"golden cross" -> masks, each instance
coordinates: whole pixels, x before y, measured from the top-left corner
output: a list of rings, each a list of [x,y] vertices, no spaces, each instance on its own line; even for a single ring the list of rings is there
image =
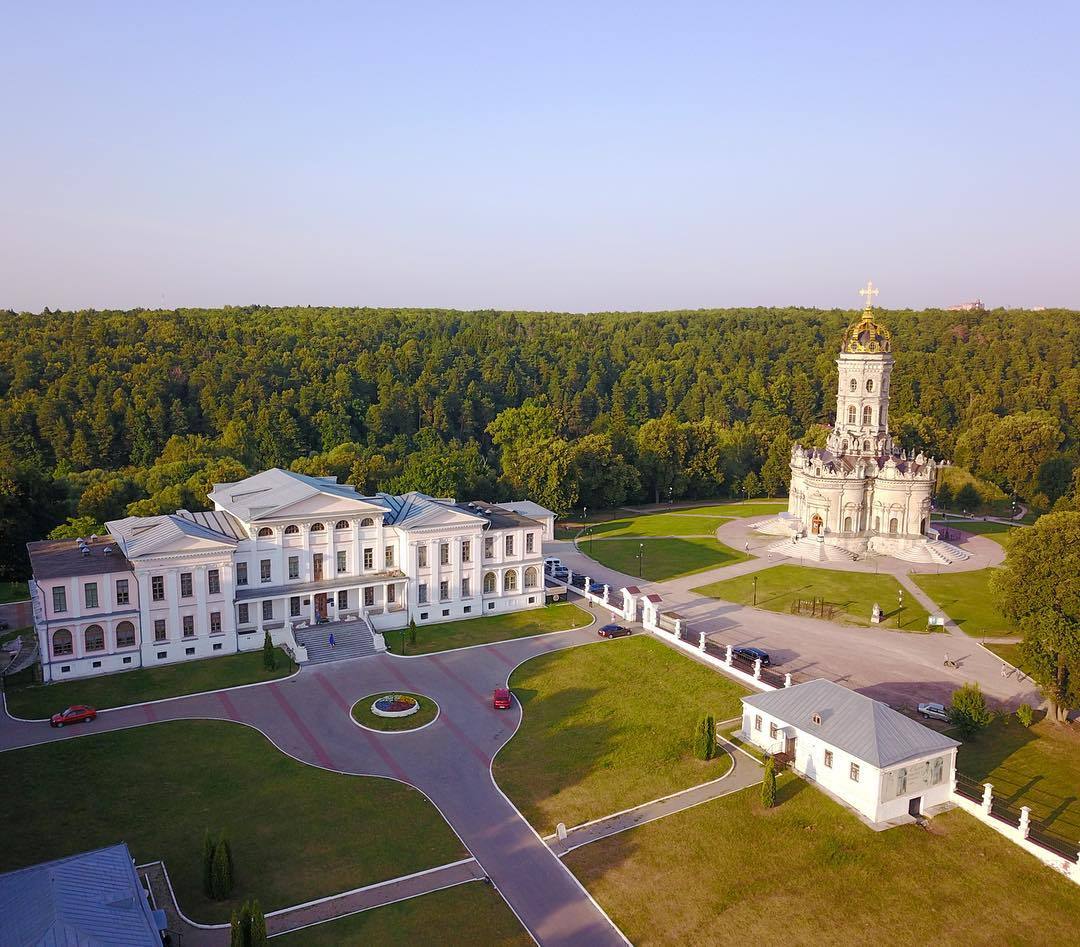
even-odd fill
[[[879,294],[879,290],[875,288],[872,282],[868,280],[868,283],[866,287],[859,290],[859,294],[866,297],[866,303],[865,307],[868,311],[872,307],[873,301],[873,297]]]

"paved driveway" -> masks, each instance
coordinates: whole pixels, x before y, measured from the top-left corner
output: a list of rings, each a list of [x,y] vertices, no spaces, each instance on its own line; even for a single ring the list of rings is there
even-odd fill
[[[543,945],[620,945],[627,942],[579,883],[497,787],[491,775],[491,759],[510,738],[520,722],[520,708],[499,712],[491,708],[491,692],[519,663],[540,654],[597,640],[592,628],[458,651],[408,658],[381,655],[307,667],[287,681],[100,713],[94,724],[54,731],[47,724],[18,722],[5,715],[0,722],[0,749],[9,749],[168,720],[213,718],[252,724],[287,753],[303,761],[350,774],[386,776],[408,782],[423,791],[440,810],[535,939]],[[354,725],[349,710],[360,697],[388,689],[424,693],[440,703],[440,715],[432,725],[414,732],[378,734]]]

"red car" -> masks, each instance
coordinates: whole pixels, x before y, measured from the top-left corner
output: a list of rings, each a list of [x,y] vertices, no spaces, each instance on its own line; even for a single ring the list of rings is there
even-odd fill
[[[87,705],[75,705],[53,715],[50,719],[51,726],[59,728],[71,723],[86,722],[96,719],[97,713],[96,709]]]
[[[504,687],[498,687],[494,689],[493,698],[493,709],[510,709],[512,702],[511,694],[509,689]]]

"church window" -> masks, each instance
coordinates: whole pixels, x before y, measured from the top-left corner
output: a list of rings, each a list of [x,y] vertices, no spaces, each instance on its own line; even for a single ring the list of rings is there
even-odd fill
[[[845,439],[842,443],[841,448],[841,453],[846,453],[848,449],[848,443]]]
[[[854,405],[850,405],[848,409],[848,423],[852,425],[856,423],[856,408]]]
[[[851,392],[855,392],[857,389],[857,379],[851,378],[849,387]]]
[[[844,524],[844,532],[852,532],[852,518],[849,516],[845,517]]]
[[[868,405],[863,408],[862,422],[864,426],[868,426],[872,424],[872,407]]]
[[[898,532],[898,519],[894,517],[889,520],[889,531],[890,535],[896,535]]]
[[[864,443],[863,448],[865,452],[869,452],[871,448],[871,445],[869,440],[865,440]]]
[[[873,390],[874,384],[872,379],[867,379],[866,384],[866,391],[870,394]]]

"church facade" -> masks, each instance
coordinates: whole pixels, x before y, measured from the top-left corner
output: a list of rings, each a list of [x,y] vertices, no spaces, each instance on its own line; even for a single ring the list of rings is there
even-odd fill
[[[819,549],[816,558],[851,558],[870,552],[916,561],[951,562],[967,556],[958,549],[940,541],[930,522],[938,469],[946,463],[915,451],[910,454],[895,446],[889,432],[890,383],[893,364],[891,335],[876,319],[871,300],[877,292],[872,283],[860,292],[868,298],[860,319],[846,330],[838,360],[838,382],[835,422],[824,449],[793,446],[788,512],[763,525],[763,531],[791,537],[803,555],[807,546],[831,547],[836,554],[828,556],[829,549]]]

